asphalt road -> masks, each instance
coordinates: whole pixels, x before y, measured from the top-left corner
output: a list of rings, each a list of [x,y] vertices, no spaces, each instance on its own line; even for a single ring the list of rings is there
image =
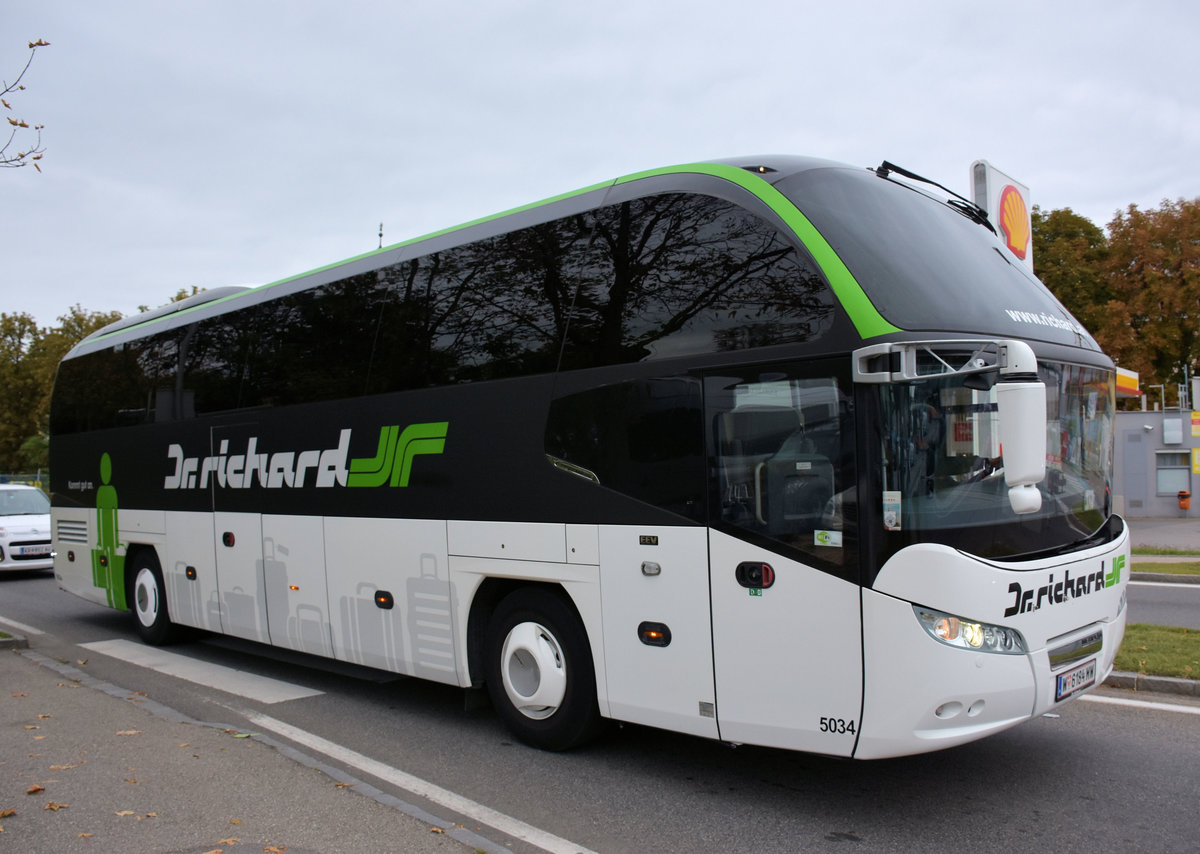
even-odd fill
[[[39,629],[32,643],[45,656],[77,664],[91,676],[122,686],[202,721],[222,721],[251,730],[282,724],[309,743],[302,750],[342,750],[326,759],[336,766],[354,755],[405,773],[592,851],[749,851],[1076,850],[1196,851],[1195,804],[1200,801],[1200,703],[1183,701],[1178,709],[1102,703],[1109,695],[1126,702],[1175,700],[1102,691],[1105,696],[1068,703],[1059,712],[974,744],[933,754],[865,764],[801,754],[726,745],[639,727],[623,727],[585,749],[566,754],[543,753],[514,743],[487,706],[465,710],[463,691],[368,671],[332,673],[322,661],[238,642],[199,639],[173,648],[180,655],[309,689],[311,695],[269,704],[137,666],[80,645],[121,639],[137,643],[127,616],[59,592],[51,577],[0,578],[0,615]],[[448,814],[499,845],[520,853],[543,850],[471,815]],[[440,814],[451,811],[398,785],[370,776],[379,788]],[[312,772],[296,764],[297,781]],[[1132,588],[1131,600],[1140,602],[1141,588]]]
[[[1177,626],[1200,630],[1200,584],[1188,584],[1132,581],[1128,589],[1128,622],[1168,626]]]

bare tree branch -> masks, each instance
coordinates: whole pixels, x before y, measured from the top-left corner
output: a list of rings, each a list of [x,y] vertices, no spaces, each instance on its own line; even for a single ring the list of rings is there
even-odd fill
[[[14,168],[32,165],[39,172],[41,171],[39,163],[45,153],[41,133],[44,125],[39,124],[31,125],[23,119],[11,116],[4,116],[12,129],[9,138],[0,148],[0,167]],[[51,44],[42,39],[28,43],[30,54],[24,66],[15,80],[11,83],[1,81],[4,89],[0,89],[0,106],[11,114],[12,108],[6,97],[26,90],[22,81],[32,62],[38,48]],[[19,136],[24,130],[31,130],[35,137],[32,147],[10,151]]]

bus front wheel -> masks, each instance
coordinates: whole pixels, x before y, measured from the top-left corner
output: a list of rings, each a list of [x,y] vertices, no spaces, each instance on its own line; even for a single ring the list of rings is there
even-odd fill
[[[511,732],[521,741],[541,749],[562,750],[577,746],[595,736],[601,721],[597,705],[594,669],[584,627],[574,609],[560,596],[546,589],[528,588],[513,592],[501,602],[488,623],[487,646],[488,665],[487,682],[492,704]]]
[[[153,645],[165,644],[173,638],[174,628],[169,616],[162,573],[156,556],[152,550],[142,550],[135,556],[131,570],[133,590],[132,603],[136,630],[144,642]]]

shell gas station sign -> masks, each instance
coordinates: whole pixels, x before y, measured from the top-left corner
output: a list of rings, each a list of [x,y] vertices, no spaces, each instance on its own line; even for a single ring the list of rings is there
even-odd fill
[[[1029,188],[997,169],[985,160],[977,160],[971,166],[971,183],[974,202],[986,211],[1000,238],[1012,254],[1032,272],[1033,268],[1031,207]]]

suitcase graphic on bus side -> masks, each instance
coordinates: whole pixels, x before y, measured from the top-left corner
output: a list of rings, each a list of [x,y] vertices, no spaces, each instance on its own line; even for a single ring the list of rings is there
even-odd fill
[[[436,556],[423,553],[420,558],[420,576],[408,578],[406,592],[409,647],[415,676],[449,684],[457,684],[454,648],[453,614],[454,600],[449,582],[438,577],[438,564]]]
[[[287,622],[288,645],[295,650],[316,655],[331,656],[329,624],[325,620],[324,611],[315,605],[301,603],[288,615]]]
[[[395,609],[383,610],[375,603],[375,594],[379,587],[369,582],[359,582],[354,597],[344,596],[339,603],[341,618],[343,648],[349,652],[348,659],[355,663],[399,672],[403,652],[397,649],[395,624],[401,619]]]

